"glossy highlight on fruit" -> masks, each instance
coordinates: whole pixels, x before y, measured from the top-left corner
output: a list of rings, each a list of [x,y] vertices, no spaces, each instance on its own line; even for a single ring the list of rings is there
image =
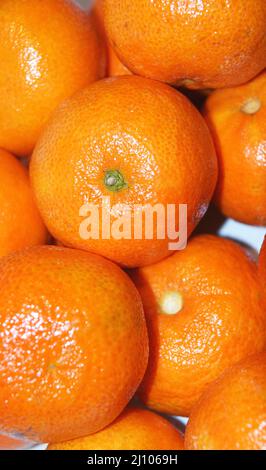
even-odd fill
[[[217,179],[217,162],[214,147],[206,123],[197,110],[184,95],[162,83],[134,76],[105,79],[93,84],[62,104],[55,114],[39,140],[32,157],[30,174],[38,206],[52,235],[64,245],[100,254],[124,266],[132,267],[151,264],[171,254],[167,229],[167,221],[163,220],[166,234],[159,238],[156,223],[149,225],[151,236],[146,238],[144,208],[160,205],[166,218],[169,204],[174,205],[174,215],[168,217],[179,225],[179,204],[187,204],[187,231],[189,236],[206,211],[213,194]],[[117,230],[114,236],[112,229],[117,221],[122,224],[121,217],[126,217],[131,210],[128,235],[120,235]],[[80,232],[81,225],[90,215],[92,222],[96,209],[99,222],[83,236]],[[133,214],[137,204],[141,208],[142,225],[139,239],[134,234],[134,221],[138,218]],[[111,219],[104,223],[103,207]],[[106,235],[100,230],[103,226],[112,228]],[[103,197],[108,198],[109,206],[103,201]]]
[[[149,364],[142,384],[138,393],[143,402],[151,408],[168,414],[188,416],[207,386],[214,380],[228,367],[236,363],[250,354],[260,352],[266,346],[266,331],[265,312],[260,303],[260,286],[258,280],[256,264],[241,246],[231,241],[211,235],[202,235],[190,238],[187,248],[154,265],[131,271],[131,276],[141,295],[149,331],[150,347]]]
[[[104,46],[97,27],[95,15],[82,10],[73,0],[1,0],[0,5],[0,100],[2,104],[0,111],[0,147],[4,148],[19,156],[28,156],[32,151],[41,131],[52,113],[61,102],[83,87],[103,77],[105,73],[106,60]]]
[[[177,85],[181,85],[191,88],[218,88],[238,85],[247,82],[263,70],[266,65],[266,38],[265,34],[266,12],[266,5],[265,0],[231,0],[227,1],[215,0],[194,1],[190,0],[159,0],[153,1],[133,0],[104,0],[104,14],[105,26],[111,45],[124,64],[135,74]]]
[[[146,369],[148,354],[148,344],[146,326],[140,297],[132,282],[120,268],[104,258],[76,250],[47,246],[32,248],[3,258],[0,262],[0,428],[6,434],[15,434],[37,442],[60,442],[97,432],[113,421],[122,411],[134,395]]]
[[[219,164],[219,175],[215,198],[216,204],[225,216],[230,217],[247,224],[266,226],[266,71],[259,76],[245,85],[237,87],[214,91],[208,98],[205,104],[204,114],[213,137],[217,152]]]

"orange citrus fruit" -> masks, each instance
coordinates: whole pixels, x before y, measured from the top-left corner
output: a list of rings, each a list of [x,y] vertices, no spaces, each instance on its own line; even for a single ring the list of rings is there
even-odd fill
[[[265,312],[261,309],[259,299],[259,286],[256,265],[247,255],[242,247],[231,241],[210,235],[202,235],[191,239],[186,249],[152,266],[141,268],[131,273],[142,297],[150,338],[150,349],[149,364],[139,394],[144,403],[157,410],[171,414],[187,416],[210,382],[217,378],[226,368],[252,353],[260,352],[266,344],[266,329]]]
[[[0,148],[0,223],[1,227],[0,232],[0,257],[28,246],[31,246],[45,243],[47,236],[47,231],[42,221],[34,201],[33,194],[31,189],[27,170],[22,165],[14,156]]]
[[[265,302],[265,307],[266,305],[266,236],[262,245],[259,257],[259,276],[261,283],[261,288],[262,292],[263,302]]]
[[[134,407],[128,407],[114,422],[103,430],[95,434],[78,439],[49,446],[47,450],[141,450],[183,450],[183,438],[177,429],[164,418],[150,411]]]
[[[219,1],[215,0],[189,1],[158,0],[154,1],[133,0],[104,0],[104,15],[105,25],[111,45],[122,61],[132,72],[147,77],[178,85],[184,85],[190,88],[217,88],[245,83],[263,70],[266,65],[266,38],[265,34],[266,12],[266,0],[241,0]]]
[[[29,441],[23,440],[17,438],[13,438],[0,434],[0,451],[3,450],[20,450],[29,448],[33,443]]]
[[[266,71],[254,80],[242,86],[221,90],[217,90],[209,96],[205,105],[205,116],[214,139],[218,156],[220,169],[216,196],[216,201],[220,210],[227,216],[248,224],[261,225],[266,225]]]
[[[230,368],[216,381],[211,384],[193,410],[187,427],[185,441],[186,448],[192,450],[266,450],[266,352],[253,356]]]
[[[98,19],[100,30],[106,43],[107,55],[107,76],[111,77],[116,76],[131,75],[131,72],[127,68],[119,59],[113,48],[112,48],[107,39],[104,25],[103,10],[103,0],[96,0],[94,7],[94,10],[96,14],[96,18]]]
[[[96,27],[94,15],[84,11],[76,4],[70,0],[0,0],[0,101],[6,104],[0,108],[0,146],[18,155],[26,155],[30,154],[44,125],[51,114],[60,102],[88,84],[102,77],[105,72],[105,60],[104,49],[100,35]]]
[[[187,204],[188,234],[190,234],[206,211],[216,185],[217,173],[217,162],[213,144],[207,126],[198,111],[182,94],[162,83],[134,76],[105,79],[93,84],[67,101],[57,110],[36,146],[31,163],[31,176],[38,207],[53,236],[67,246],[83,249],[100,254],[125,266],[136,266],[150,264],[159,260],[170,254],[168,233],[162,235],[157,228],[157,224],[146,224],[144,208],[160,206],[162,217],[167,216],[168,204],[175,205],[171,221],[179,222],[179,204]],[[88,213],[91,221],[96,215],[98,224],[92,223],[94,229],[84,230]],[[142,227],[138,224],[137,238],[134,224],[138,219],[136,213],[141,214]],[[110,232],[105,233],[101,228],[107,225]],[[150,233],[146,237],[146,229],[151,227]]]
[[[148,346],[146,327],[141,301],[138,293],[130,279],[119,267],[101,257],[76,250],[47,246],[31,248],[1,259],[0,265],[0,428],[6,434],[18,434],[28,439],[41,442],[56,442],[72,439],[98,431],[114,420],[129,402],[141,381],[147,364]]]
[[[108,54],[107,71],[107,75],[110,77],[120,76],[131,75],[131,73],[128,68],[124,66],[124,65],[119,59],[113,48],[109,45],[108,46]]]

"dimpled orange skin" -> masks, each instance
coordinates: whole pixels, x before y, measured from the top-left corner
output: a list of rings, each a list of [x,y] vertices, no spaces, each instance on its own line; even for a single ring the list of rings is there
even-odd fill
[[[70,0],[0,0],[0,101],[6,104],[0,108],[0,146],[20,156],[30,154],[45,123],[60,102],[88,84],[104,76],[105,70],[105,61],[104,48],[93,15],[81,10],[79,6]]]
[[[265,68],[266,64],[266,38],[265,34],[266,6],[265,0],[231,0],[225,1],[209,0],[199,1],[189,0],[185,1],[161,0],[152,1],[142,0],[104,0],[104,13],[105,25],[110,42],[121,60],[133,73],[177,85],[184,85],[190,88],[217,88],[237,85],[248,81]]]
[[[265,236],[261,249],[259,257],[258,270],[259,268],[259,276],[261,283],[261,287],[262,291],[263,301],[265,301],[265,307],[266,305],[266,238]]]
[[[266,352],[247,358],[242,362],[228,369],[218,380],[211,384],[192,412],[186,431],[185,440],[185,445],[188,450],[266,450]]]
[[[209,235],[202,235],[191,239],[186,249],[157,264],[134,271],[132,277],[142,297],[150,338],[150,351],[149,364],[139,394],[144,403],[152,408],[166,413],[187,416],[210,382],[217,378],[226,368],[250,354],[261,351],[265,344],[266,335],[265,314],[259,306],[259,288],[256,265],[246,254],[240,246],[228,240]],[[165,313],[164,300],[168,294],[178,293],[182,299],[181,308],[177,308],[172,315]]]
[[[134,206],[161,203],[166,212],[166,204],[176,204],[176,221],[178,225],[178,204],[188,204],[188,233],[190,234],[206,211],[214,190],[217,178],[217,162],[214,147],[206,124],[194,106],[181,94],[167,85],[140,77],[128,76],[107,79],[97,82],[68,100],[57,110],[36,146],[31,163],[31,178],[38,206],[53,236],[67,246],[83,249],[100,254],[122,265],[132,267],[154,263],[170,254],[167,236],[164,240],[157,238],[156,222],[153,227],[153,240],[145,238],[143,222],[142,240],[133,237]],[[80,211],[87,202],[102,207],[102,197],[110,197],[110,205],[127,204],[126,208],[120,210],[119,214],[128,214],[128,209],[132,211],[131,239],[120,239],[112,232],[118,213],[112,214],[110,220],[111,231],[109,239],[103,239],[101,230],[99,239],[87,239],[80,232],[80,224],[86,221],[85,213]],[[105,174],[114,170],[120,172],[126,185],[118,191],[111,191],[105,183]],[[99,213],[99,229],[103,225],[101,209]],[[95,231],[94,238],[99,235]]]
[[[96,0],[94,7],[94,10],[99,23],[100,30],[106,43],[107,57],[107,76],[109,77],[118,76],[131,75],[131,72],[124,65],[119,59],[113,48],[110,45],[107,39],[104,25],[103,12],[103,0]]]
[[[215,91],[209,96],[205,105],[204,113],[215,143],[219,162],[219,179],[215,199],[220,210],[227,216],[251,225],[266,225],[266,72],[245,85],[229,89]]]
[[[27,171],[17,159],[12,155],[4,150],[0,149],[0,205],[1,209],[0,214],[0,257],[29,246],[44,244],[47,239],[47,231],[42,221],[34,200]]]
[[[95,255],[64,248],[46,246],[34,248],[3,258],[0,264],[0,429],[7,434],[18,434],[32,440],[42,442],[56,442],[72,439],[98,431],[113,421],[130,401],[143,376],[147,364],[148,346],[146,326],[139,294],[126,274],[111,262]]]
[[[179,432],[170,422],[158,415],[150,411],[134,407],[129,407],[110,425],[106,428],[98,433],[82,438],[49,446],[47,450],[140,450],[184,450],[183,438]]]

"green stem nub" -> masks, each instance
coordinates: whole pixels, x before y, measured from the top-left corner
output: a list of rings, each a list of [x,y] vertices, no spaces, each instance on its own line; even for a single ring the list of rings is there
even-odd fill
[[[126,183],[122,174],[119,170],[107,170],[105,173],[104,179],[104,183],[106,187],[109,191],[116,192],[120,191],[126,188],[127,187],[127,183]]]

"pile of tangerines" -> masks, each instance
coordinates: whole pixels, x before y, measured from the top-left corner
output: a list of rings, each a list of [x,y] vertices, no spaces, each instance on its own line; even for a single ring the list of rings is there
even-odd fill
[[[71,0],[0,0],[0,338],[0,447],[5,448],[22,448],[34,443],[49,442],[49,449],[266,449],[266,241],[257,262],[250,250],[230,240],[209,233],[193,234],[212,201],[224,216],[251,225],[266,226],[266,0],[193,1],[177,0],[102,0],[85,10]],[[81,209],[91,204],[100,206],[105,196],[111,198],[110,221],[116,220],[112,206],[119,205],[121,218],[128,207],[162,204],[180,205],[187,204],[188,243],[186,248],[173,253],[169,248],[169,238],[80,237]],[[169,416],[190,416],[184,437]]]

